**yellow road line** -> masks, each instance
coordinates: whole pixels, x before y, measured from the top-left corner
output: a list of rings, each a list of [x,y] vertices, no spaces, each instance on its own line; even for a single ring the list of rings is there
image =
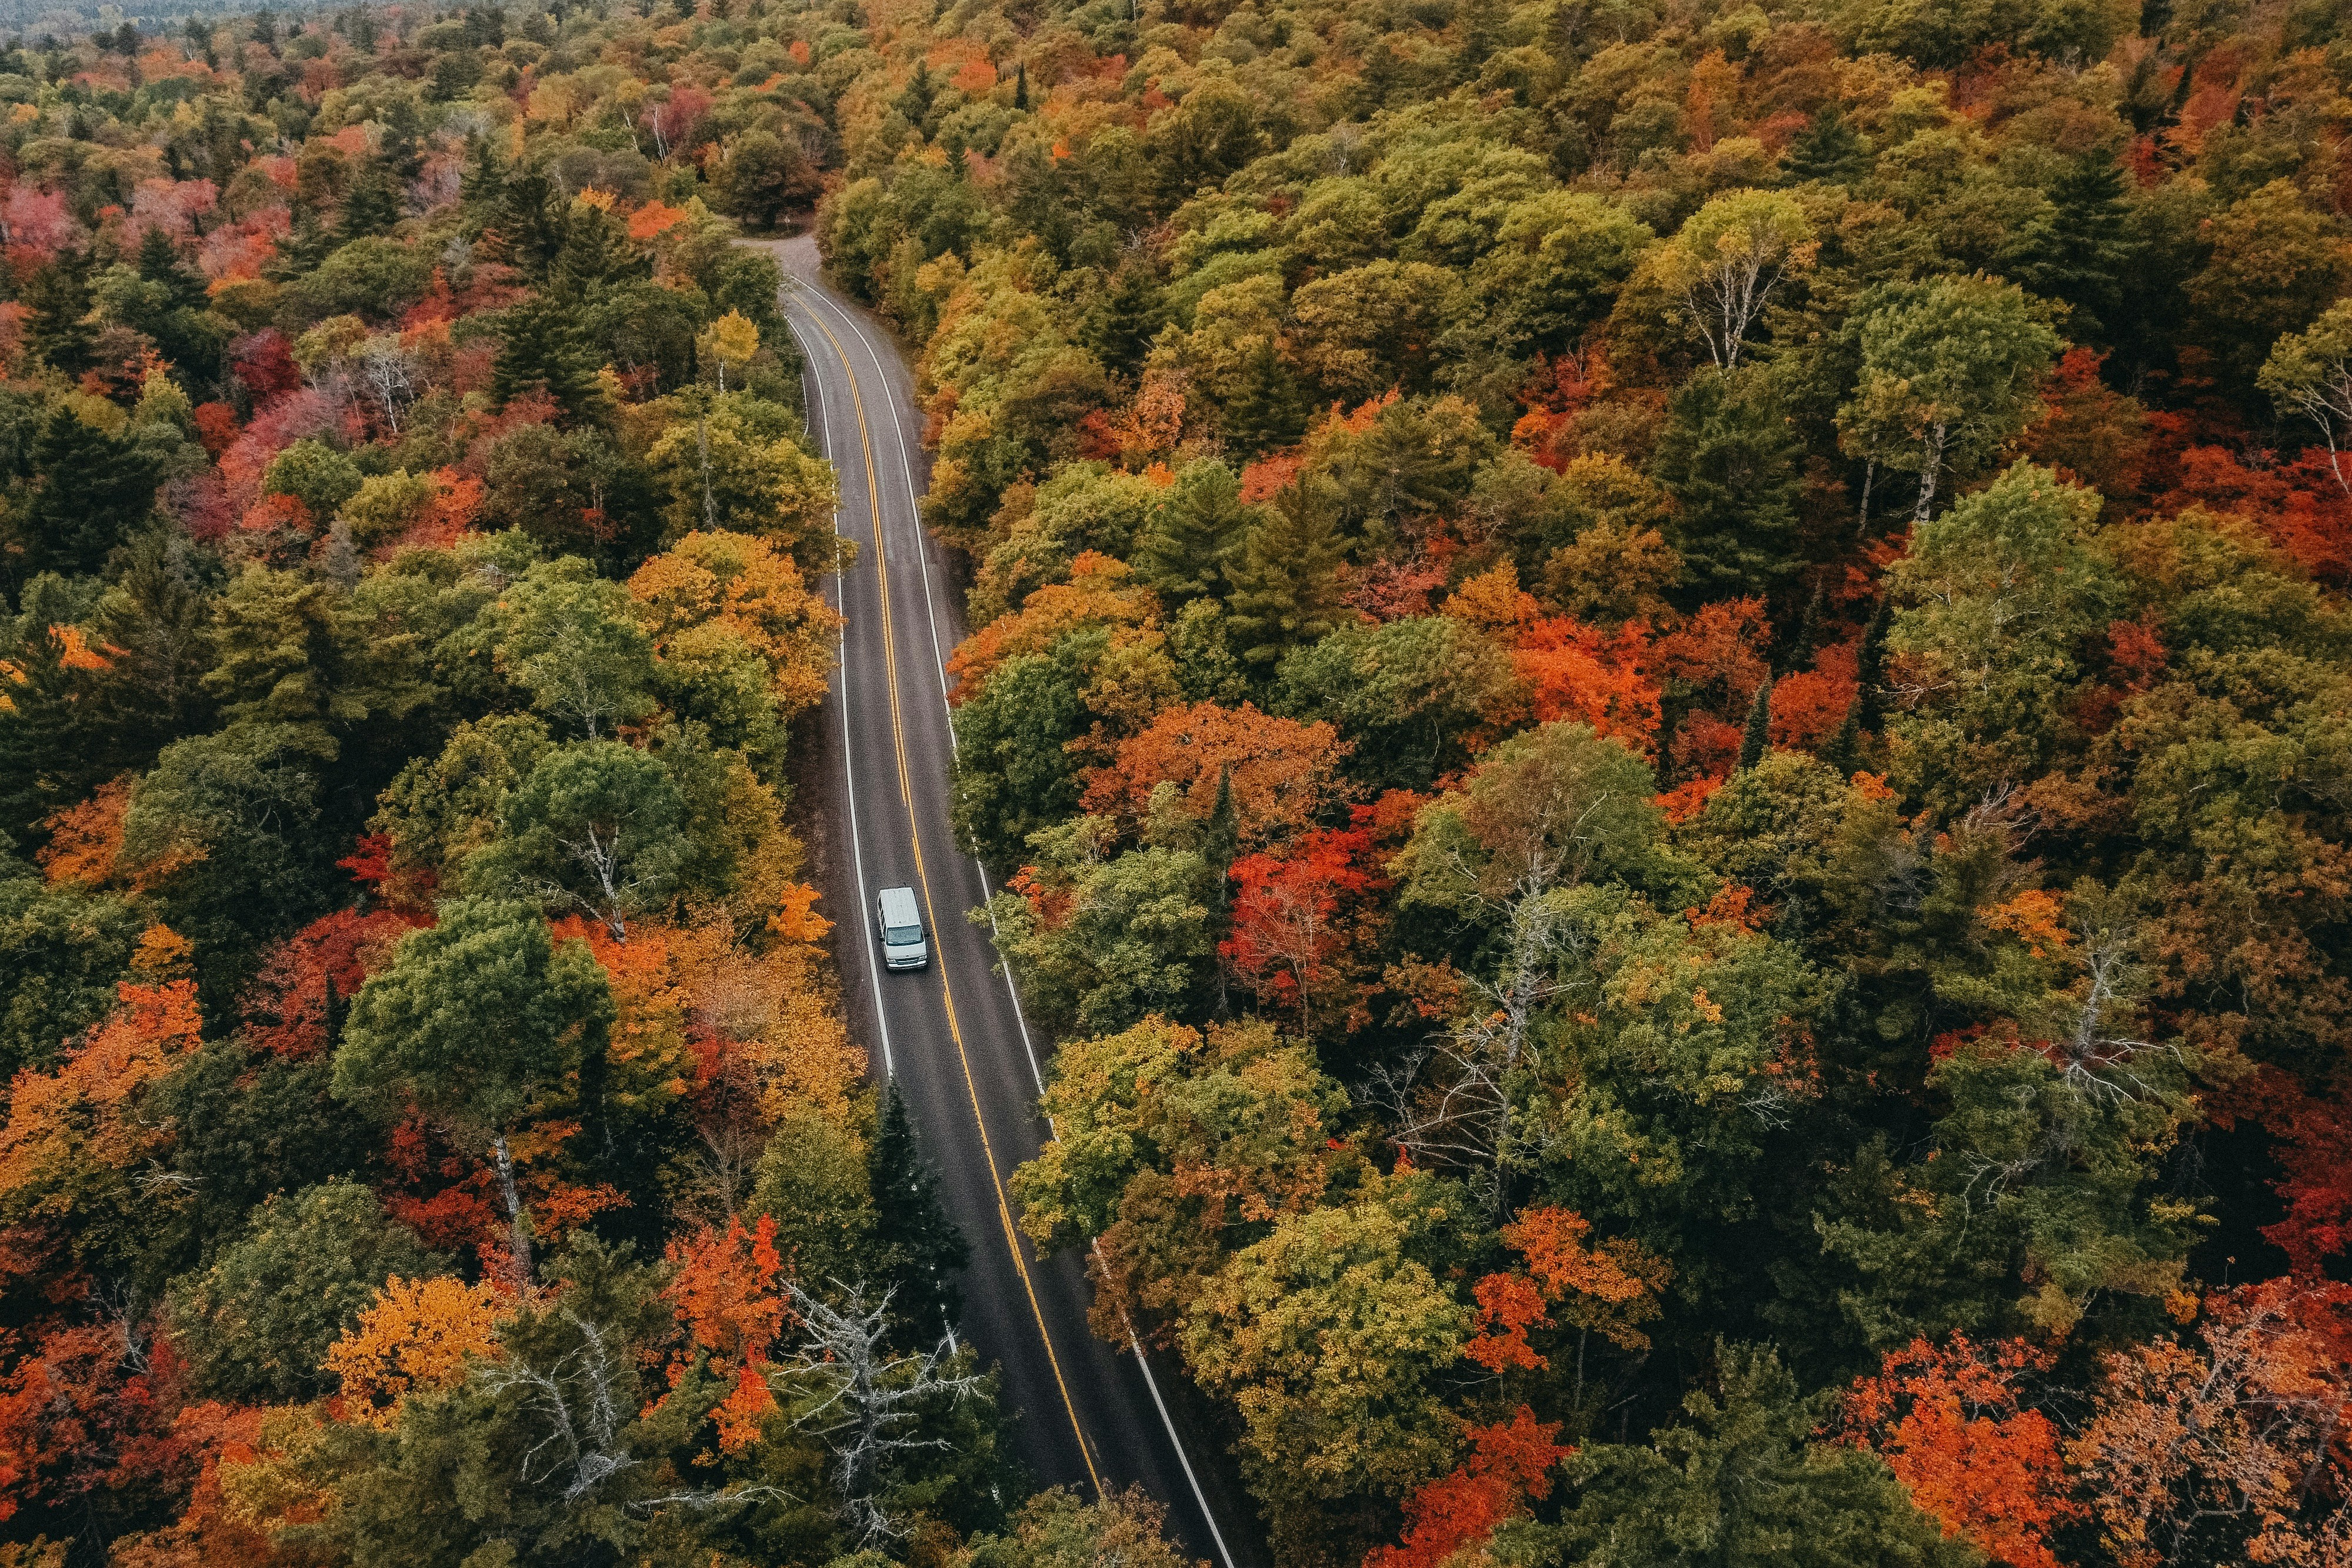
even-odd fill
[[[902,799],[908,811],[910,839],[935,944],[940,929],[924,860],[908,771],[897,675],[893,620],[890,609],[887,562],[871,442],[856,373],[843,344],[822,319],[810,311],[809,320],[830,343],[848,379],[858,431],[868,490],[892,730]],[[1076,1410],[1027,1268],[991,1142],[967,1050],[961,1037],[943,952],[940,960],[940,980],[950,1032],[958,1055],[990,1174],[1003,1237],[1036,1321],[1047,1358],[1089,1475],[1098,1495],[1103,1491],[1089,1443]]]

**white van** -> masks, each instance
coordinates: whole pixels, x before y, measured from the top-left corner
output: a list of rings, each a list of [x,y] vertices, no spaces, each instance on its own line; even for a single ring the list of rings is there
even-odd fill
[[[919,970],[927,967],[929,956],[926,937],[913,889],[904,886],[881,889],[877,901],[877,929],[882,945],[886,967],[894,970]]]

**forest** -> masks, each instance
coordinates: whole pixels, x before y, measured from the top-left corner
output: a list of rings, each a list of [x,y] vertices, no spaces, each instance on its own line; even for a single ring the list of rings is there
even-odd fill
[[[2352,5],[2291,0],[591,0],[219,16],[4,41],[0,76],[0,1568],[607,1564],[1180,1568],[1153,1499],[1034,1487],[990,1363],[953,1333],[966,1255],[905,1109],[852,1036],[836,964],[863,917],[817,899],[801,791],[835,663],[835,503],[764,235],[813,228],[831,282],[887,321],[917,366],[929,527],[961,568],[971,637],[952,654],[955,826],[1002,882],[978,910],[1050,1057],[1051,1142],[1010,1182],[1034,1245],[1085,1257],[1103,1338],[1139,1334],[1193,1395],[1281,1568],[2126,1568],[2352,1561]]]

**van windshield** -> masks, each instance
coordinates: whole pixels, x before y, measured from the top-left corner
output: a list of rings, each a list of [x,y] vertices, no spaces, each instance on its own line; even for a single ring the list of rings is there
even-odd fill
[[[902,946],[920,943],[924,938],[920,925],[901,927],[885,927],[885,942],[891,946]]]

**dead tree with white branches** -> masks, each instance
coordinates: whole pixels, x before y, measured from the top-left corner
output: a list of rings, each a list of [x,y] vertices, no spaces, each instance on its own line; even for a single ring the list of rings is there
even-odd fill
[[[803,1340],[791,1355],[778,1363],[770,1381],[793,1415],[794,1426],[821,1437],[832,1451],[837,1509],[859,1549],[905,1535],[908,1523],[892,1510],[889,1494],[896,1471],[909,1453],[950,1447],[947,1437],[923,1435],[929,1419],[979,1393],[987,1379],[963,1370],[971,1362],[950,1333],[927,1352],[897,1354],[888,1348],[890,1291],[869,1302],[863,1285],[842,1288],[839,1307],[813,1295],[795,1281],[789,1284],[792,1307],[803,1325]]]

